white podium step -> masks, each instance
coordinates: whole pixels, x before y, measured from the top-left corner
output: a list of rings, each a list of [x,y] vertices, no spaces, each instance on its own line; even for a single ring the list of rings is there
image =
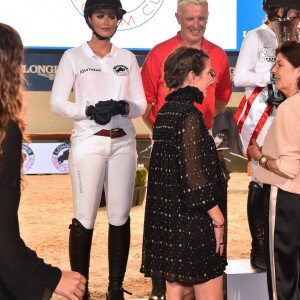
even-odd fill
[[[239,260],[228,260],[228,265],[225,272],[224,284],[225,284],[224,288],[226,295],[225,299],[230,300],[265,300],[269,299],[268,295],[267,278],[267,272],[257,272],[251,265],[249,259],[241,259]]]

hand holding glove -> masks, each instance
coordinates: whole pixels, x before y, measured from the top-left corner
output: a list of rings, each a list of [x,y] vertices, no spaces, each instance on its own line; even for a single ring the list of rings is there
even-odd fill
[[[94,120],[97,123],[101,125],[105,125],[109,123],[111,121],[111,117],[120,114],[124,116],[128,115],[129,111],[129,104],[125,100],[115,101],[111,99],[112,100],[103,101],[99,101],[95,106],[93,105],[88,106],[86,110],[86,115],[90,120]]]
[[[123,116],[128,115],[129,111],[129,103],[124,100],[116,101],[111,99],[111,100],[104,101],[100,101],[94,106],[98,109],[104,114],[107,114],[112,116],[119,115],[119,114]]]
[[[91,105],[87,107],[86,112],[86,116],[89,117],[90,120],[94,120],[97,124],[104,125],[108,124],[110,122],[112,115],[105,113],[102,112],[102,110],[92,105]]]

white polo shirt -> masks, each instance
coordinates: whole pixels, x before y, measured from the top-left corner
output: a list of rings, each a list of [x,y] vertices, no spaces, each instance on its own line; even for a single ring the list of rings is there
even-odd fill
[[[249,145],[252,141],[252,137],[256,139],[259,145],[262,145],[265,136],[271,124],[277,109],[274,106],[270,114],[266,114],[265,112],[267,108],[268,90],[267,85],[271,83],[271,75],[270,71],[276,60],[275,53],[275,49],[277,46],[277,40],[275,32],[270,29],[266,24],[262,24],[262,25],[249,32],[243,41],[236,65],[233,81],[236,87],[245,87],[245,95],[248,101],[244,103],[242,112],[238,121],[238,126],[241,126],[239,120],[244,120],[243,126],[240,129],[240,135],[242,143],[246,152]],[[255,90],[257,86],[263,88],[258,95],[255,95]],[[253,102],[249,101],[253,95],[255,99]],[[254,132],[256,136],[253,136]],[[241,107],[243,100],[240,105]]]
[[[245,87],[246,96],[248,97],[256,86],[264,87],[271,83],[270,76],[270,70],[276,62],[275,53],[275,49],[277,46],[277,40],[275,32],[270,29],[266,24],[262,24],[261,26],[249,32],[243,41],[236,65],[234,77],[234,84],[238,87]]]
[[[56,114],[63,117],[74,119],[74,127],[71,138],[73,140],[83,139],[92,135],[96,132],[102,129],[123,128],[128,135],[135,135],[135,130],[131,118],[135,118],[143,115],[147,105],[145,98],[143,87],[138,64],[135,55],[130,51],[118,48],[113,45],[110,53],[103,58],[97,57],[86,42],[80,46],[66,51],[63,55],[59,64],[53,85],[50,102],[51,110]],[[85,114],[86,105],[94,105],[99,101],[111,100],[125,100],[129,102],[130,108],[130,114],[126,117],[119,115],[112,117],[111,122],[106,125],[99,125],[93,120],[89,120]],[[68,100],[72,89],[75,94],[75,103]]]

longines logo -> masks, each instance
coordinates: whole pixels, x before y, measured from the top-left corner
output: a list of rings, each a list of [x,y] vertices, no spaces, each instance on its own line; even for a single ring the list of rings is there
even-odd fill
[[[35,156],[33,151],[28,145],[24,144],[22,144],[22,153],[24,158],[23,165],[23,171],[25,172],[29,170],[32,166],[33,165],[35,160]]]
[[[165,0],[122,0],[122,7],[128,12],[124,16],[118,28],[118,31],[130,30],[140,26],[144,24],[150,20],[158,12],[164,1]],[[71,0],[71,1],[80,14],[84,15],[83,14],[84,7],[86,0]]]
[[[24,73],[27,74],[35,74],[39,76],[45,77],[52,81],[54,80],[56,71],[57,71],[58,66],[56,65],[28,65],[30,66],[25,65],[24,68]]]
[[[59,171],[63,172],[68,173],[68,161],[70,149],[70,143],[62,143],[64,144],[60,144],[54,151],[52,155],[52,160],[53,164]]]

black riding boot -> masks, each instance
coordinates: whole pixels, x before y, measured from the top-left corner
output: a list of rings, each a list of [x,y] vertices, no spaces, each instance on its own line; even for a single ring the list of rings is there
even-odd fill
[[[91,245],[92,243],[93,229],[86,229],[78,220],[74,218],[71,225],[69,226],[70,230],[69,243],[69,254],[71,267],[72,271],[76,271],[83,275],[87,280],[86,286],[86,290],[84,295],[83,300],[87,300],[91,299],[90,294],[88,288],[89,270],[90,258]]]
[[[250,260],[252,266],[262,271],[266,270],[265,250],[264,231],[264,196],[263,189],[254,181],[249,182],[248,200],[247,205],[248,219],[249,227],[252,239],[252,246]]]
[[[122,287],[127,265],[128,257],[129,253],[130,239],[130,217],[127,221],[123,226],[116,226],[109,224],[108,247],[109,271],[109,282],[108,289],[106,295],[106,300],[124,300],[124,292],[131,294],[125,290]]]
[[[152,290],[149,300],[166,300],[166,282],[164,278],[162,278],[152,277]]]

